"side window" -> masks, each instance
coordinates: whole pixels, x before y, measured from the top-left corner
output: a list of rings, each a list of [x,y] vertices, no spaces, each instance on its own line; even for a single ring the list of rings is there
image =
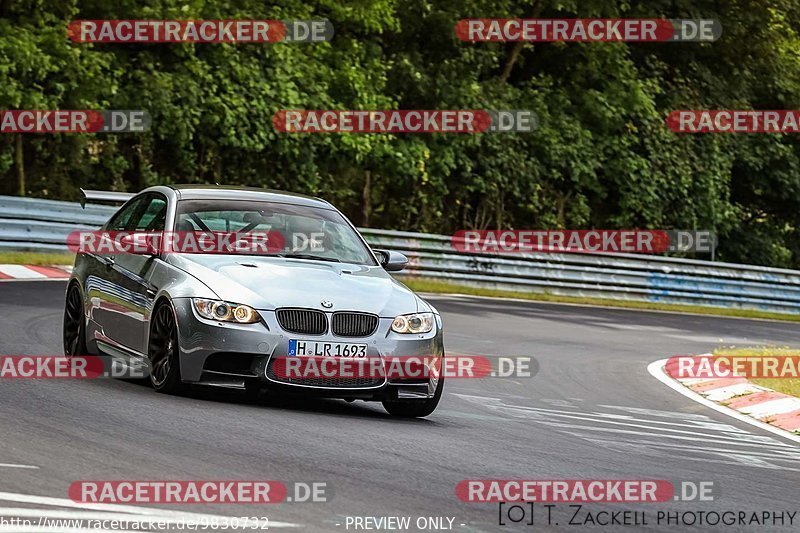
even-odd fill
[[[165,199],[159,196],[150,194],[136,199],[114,215],[106,229],[110,231],[159,231],[164,229],[167,207],[167,203]]]
[[[138,221],[135,225],[133,229],[137,231],[160,231],[164,230],[167,207],[167,202],[159,196],[151,196],[147,205]]]
[[[148,198],[138,198],[124,207],[114,215],[107,225],[106,229],[110,231],[121,231],[126,229],[134,213],[138,212],[143,202],[148,200]]]

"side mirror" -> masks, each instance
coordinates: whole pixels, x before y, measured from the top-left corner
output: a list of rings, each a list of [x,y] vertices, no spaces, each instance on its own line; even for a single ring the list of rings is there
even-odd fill
[[[386,271],[393,272],[402,271],[408,263],[408,258],[401,253],[388,250],[375,250],[375,252],[378,256],[381,265]]]
[[[156,256],[161,253],[153,241],[151,234],[141,233],[139,234],[133,234],[123,235],[119,240],[120,246],[129,253],[136,255]]]

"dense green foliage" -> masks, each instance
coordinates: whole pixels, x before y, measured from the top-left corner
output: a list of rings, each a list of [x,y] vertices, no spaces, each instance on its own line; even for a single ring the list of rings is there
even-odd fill
[[[179,0],[0,0],[0,109],[147,109],[154,127],[146,134],[0,136],[0,194],[17,194],[24,174],[26,195],[76,200],[78,187],[136,190],[157,183],[210,182],[253,185],[321,195],[340,206],[356,223],[378,227],[447,233],[459,228],[611,228],[618,227],[712,229],[720,234],[719,260],[800,267],[800,146],[791,135],[681,135],[670,132],[663,121],[670,110],[691,108],[796,109],[800,104],[800,2],[793,0],[646,0],[641,2],[590,0]],[[281,108],[333,109],[534,109],[540,117],[540,130],[530,134],[492,135],[280,135],[271,126],[272,113]],[[716,43],[563,43],[543,44],[463,43],[454,36],[453,27],[460,18],[472,17],[622,17],[719,18],[724,35]],[[331,43],[115,45],[71,43],[66,36],[66,24],[73,19],[158,19],[307,18],[328,17],[337,31]]]

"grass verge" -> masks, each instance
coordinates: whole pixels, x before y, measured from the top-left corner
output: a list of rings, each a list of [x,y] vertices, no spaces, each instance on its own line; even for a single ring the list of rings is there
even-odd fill
[[[792,322],[800,322],[800,315],[785,314],[742,309],[722,308],[706,306],[681,305],[650,302],[631,301],[586,297],[561,296],[543,293],[530,293],[471,287],[447,282],[410,278],[402,278],[403,283],[415,291],[422,292],[448,294],[460,294],[504,298],[510,298],[545,302],[568,303],[620,308],[662,311],[719,316],[776,320]]]
[[[0,252],[0,264],[15,264],[43,266],[56,265],[73,265],[76,254],[68,253],[55,253],[33,252]]]
[[[789,356],[800,356],[800,350],[783,347],[749,347],[747,348],[719,348],[712,353],[716,356],[739,357]],[[750,381],[758,385],[766,387],[782,393],[795,396],[800,398],[800,379],[790,378],[760,379],[762,378],[749,378]]]

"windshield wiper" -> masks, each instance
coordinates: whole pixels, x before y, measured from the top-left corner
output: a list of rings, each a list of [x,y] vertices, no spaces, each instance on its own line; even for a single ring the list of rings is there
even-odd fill
[[[278,257],[287,258],[303,259],[314,260],[326,261],[331,262],[342,262],[336,258],[320,256],[311,254],[293,253],[289,253],[287,254],[278,254],[277,253]]]

